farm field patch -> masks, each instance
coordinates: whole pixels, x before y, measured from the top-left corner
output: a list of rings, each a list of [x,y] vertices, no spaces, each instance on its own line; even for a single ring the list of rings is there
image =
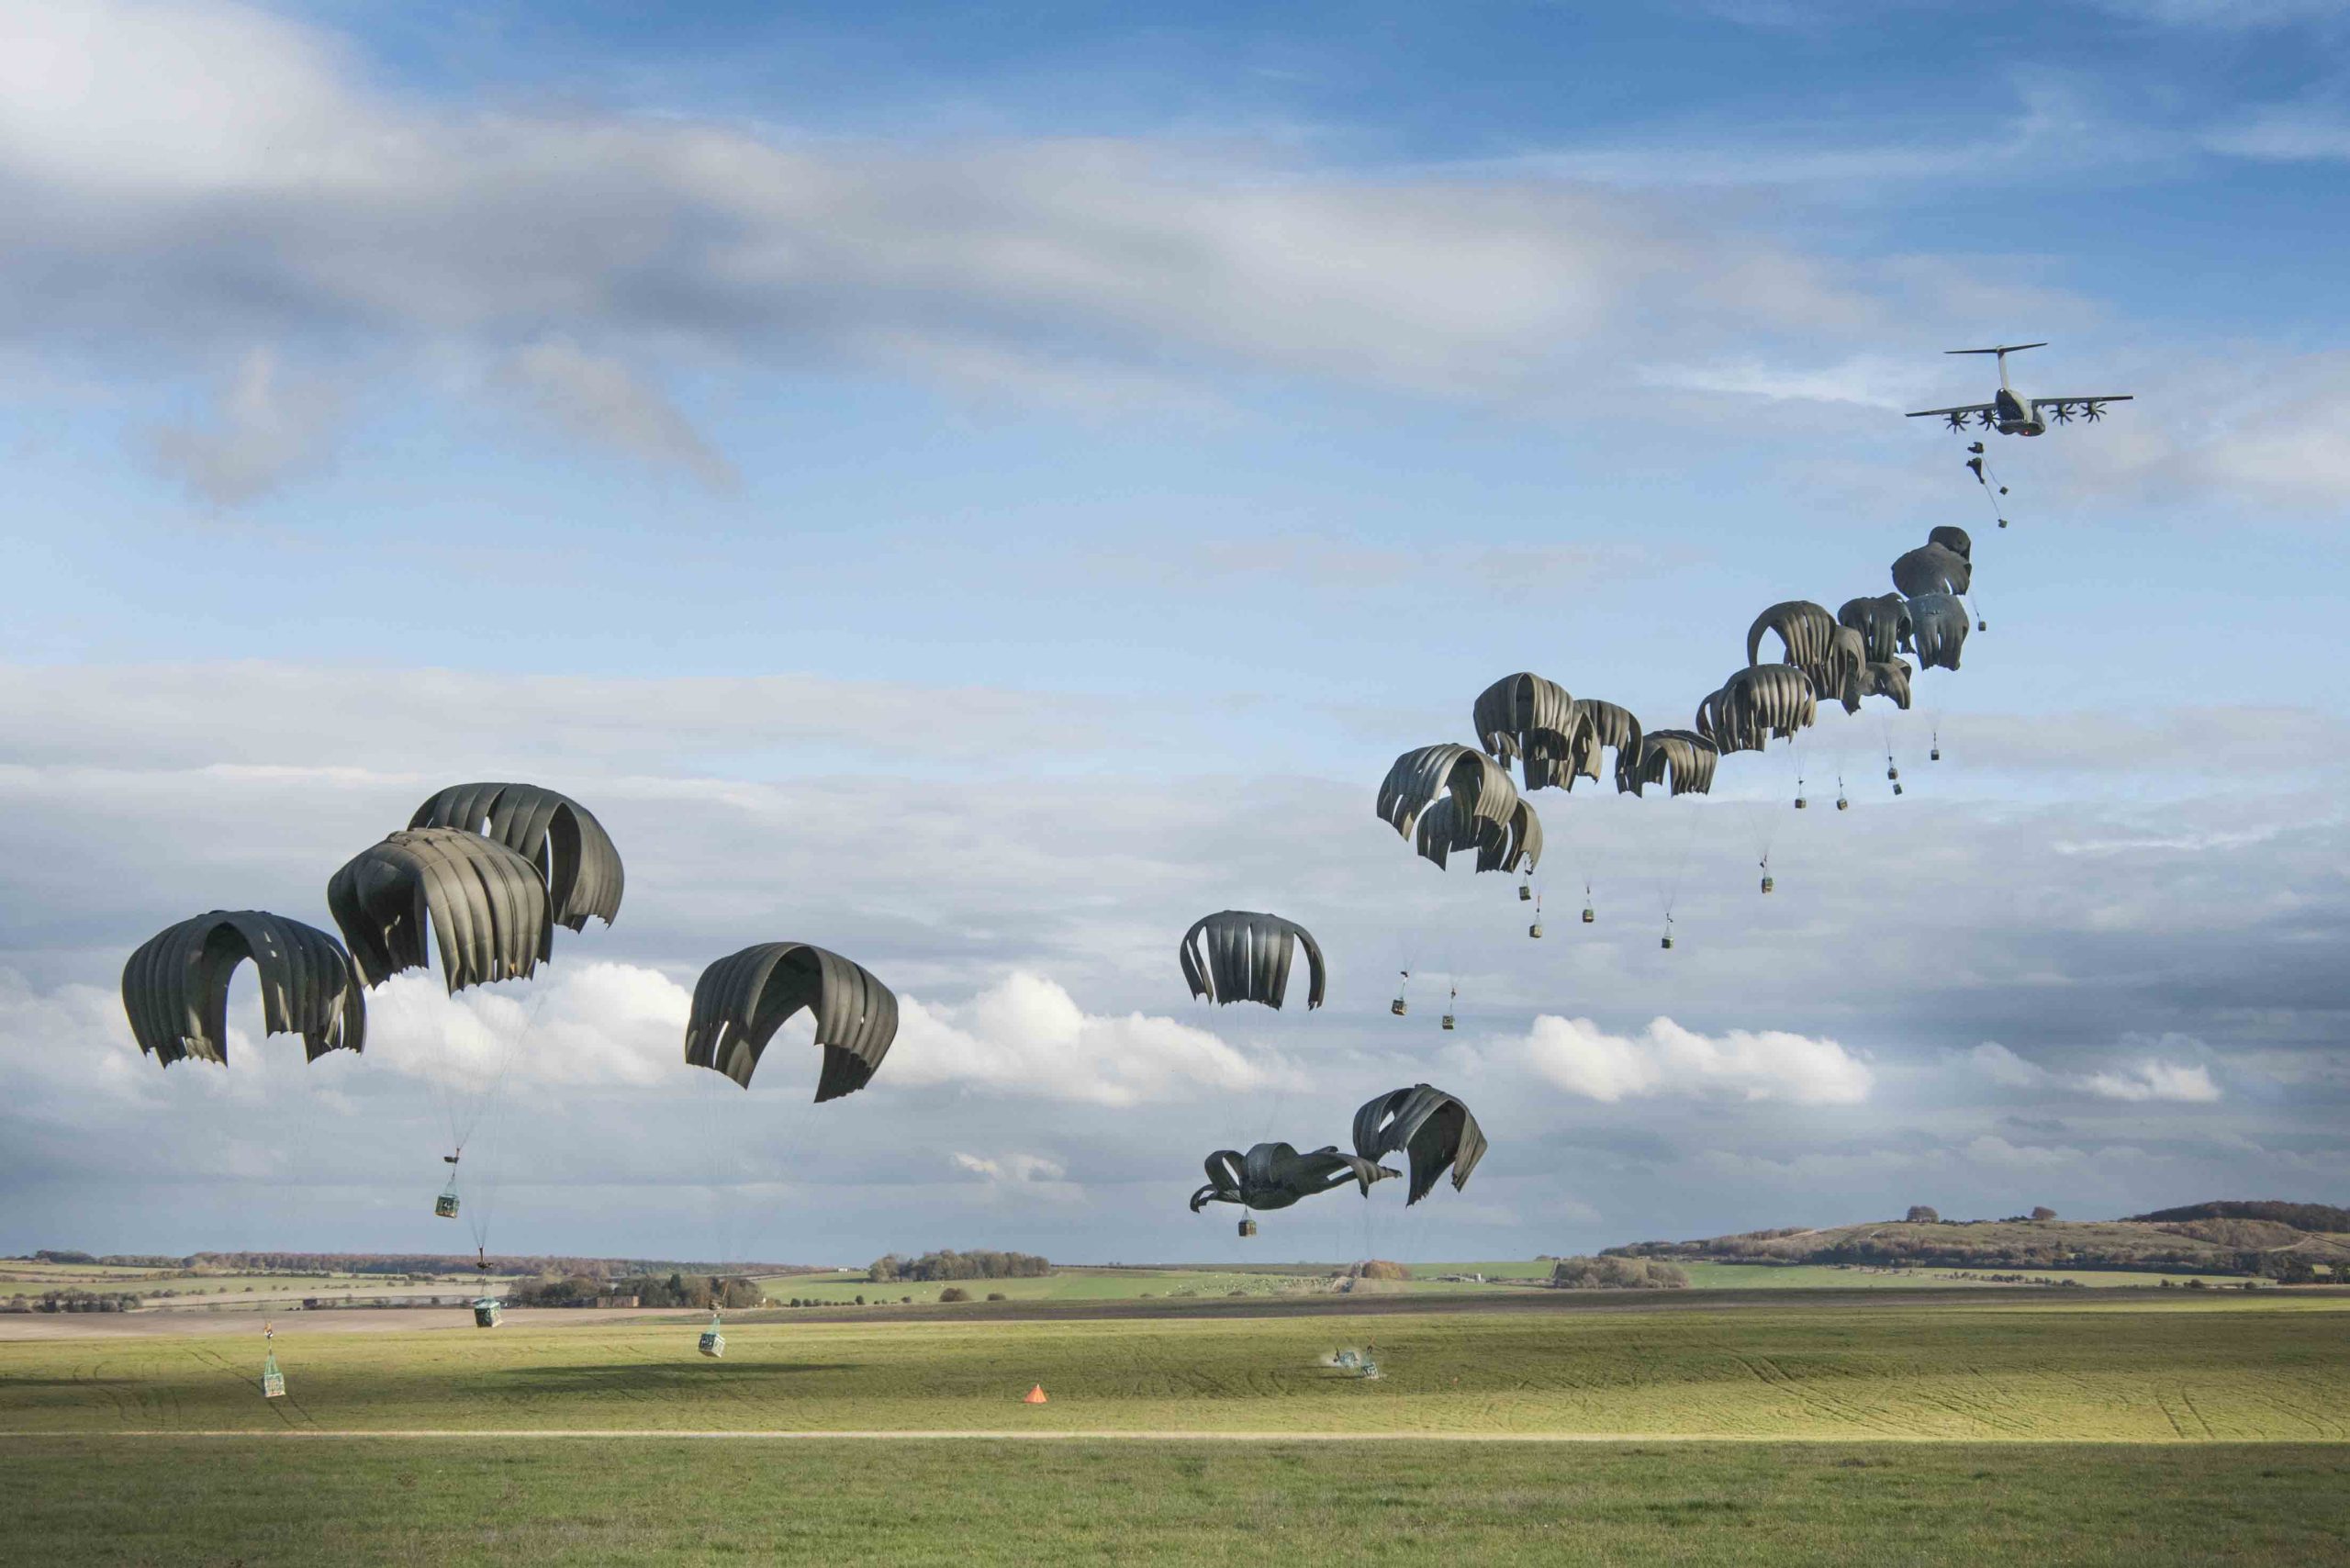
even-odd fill
[[[1447,1562],[1932,1563],[1974,1560],[2091,1564],[2294,1563],[2338,1559],[2350,1522],[2350,1450],[2331,1446],[2199,1444],[2166,1448],[1998,1444],[1269,1443],[643,1440],[583,1460],[581,1443],[561,1439],[322,1440],[72,1439],[40,1443],[0,1439],[0,1458],[19,1487],[0,1561],[104,1564],[238,1561],[251,1568],[328,1561],[348,1565],[796,1562],[1080,1562],[1424,1564],[1436,1540]]]
[[[956,1322],[731,1322],[723,1361],[695,1355],[696,1324],[677,1319],[563,1324],[557,1312],[488,1331],[304,1335],[299,1316],[281,1324],[276,1347],[290,1397],[258,1398],[259,1338],[129,1337],[0,1343],[0,1432],[293,1430],[987,1431],[1494,1434],[2145,1442],[2350,1439],[2350,1297],[2215,1296],[2158,1301],[2076,1294],[1917,1305],[1889,1295],[1883,1302],[1751,1303],[1725,1311],[1420,1312],[1413,1315]],[[1375,1352],[1382,1376],[1362,1381],[1327,1364],[1341,1346]],[[1041,1407],[1016,1403],[1037,1382],[1052,1395]]]

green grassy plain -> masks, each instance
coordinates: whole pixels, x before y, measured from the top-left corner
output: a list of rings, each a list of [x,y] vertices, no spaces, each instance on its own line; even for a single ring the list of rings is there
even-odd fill
[[[513,1316],[501,1329],[303,1335],[299,1317],[281,1323],[276,1347],[291,1397],[265,1403],[255,1395],[261,1345],[210,1338],[110,1337],[0,1342],[0,1431],[467,1429],[699,1431],[987,1430],[1272,1433],[1554,1434],[1820,1439],[2343,1440],[2350,1430],[2350,1296],[2209,1295],[2155,1298],[2081,1292],[1945,1303],[1750,1303],[1725,1309],[1435,1312],[1373,1317],[1222,1317],[954,1322],[729,1322],[724,1361],[695,1355],[696,1324],[678,1319],[565,1325],[561,1312]],[[1383,1377],[1361,1382],[1324,1364],[1335,1348],[1374,1343]],[[1041,1381],[1053,1402],[1027,1407],[1017,1397]]]
[[[350,1568],[539,1564],[808,1562],[1014,1565],[1087,1563],[1371,1565],[1445,1563],[1934,1564],[1970,1561],[2085,1564],[2339,1562],[2350,1533],[2350,1450],[2336,1447],[2201,1444],[2164,1449],[2002,1444],[1908,1445],[1271,1443],[645,1440],[617,1450],[571,1439],[278,1441],[241,1439],[0,1441],[12,1496],[0,1563],[335,1565]]]

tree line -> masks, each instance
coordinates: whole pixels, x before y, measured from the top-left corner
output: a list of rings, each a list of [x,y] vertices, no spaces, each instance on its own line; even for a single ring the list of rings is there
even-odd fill
[[[1052,1271],[1048,1260],[1038,1255],[985,1249],[964,1252],[943,1249],[908,1260],[891,1252],[868,1265],[867,1282],[923,1282],[966,1280],[1044,1277]]]

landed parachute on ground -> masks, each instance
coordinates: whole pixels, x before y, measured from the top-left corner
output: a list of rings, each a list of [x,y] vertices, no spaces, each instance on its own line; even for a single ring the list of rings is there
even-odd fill
[[[862,966],[827,950],[802,943],[777,942],[752,946],[710,965],[697,981],[685,1038],[685,1058],[689,1065],[712,1069],[746,1089],[764,1050],[778,1028],[804,1007],[813,1012],[815,1042],[825,1053],[814,1101],[823,1103],[865,1088],[881,1064],[898,1031],[898,1002],[893,992]]]
[[[1298,924],[1270,913],[1227,910],[1195,921],[1179,946],[1179,959],[1192,997],[1205,997],[1220,1004],[1253,1001],[1278,1010],[1282,1006],[1297,946],[1304,946],[1309,970],[1308,1010],[1320,1007],[1324,1002],[1326,976],[1322,950],[1313,935]]]
[[[1236,1150],[1221,1149],[1210,1155],[1204,1162],[1208,1182],[1191,1195],[1190,1207],[1196,1214],[1211,1202],[1236,1204],[1254,1211],[1278,1210],[1335,1189],[1352,1180],[1367,1197],[1372,1182],[1399,1174],[1370,1159],[1348,1156],[1333,1145],[1302,1154],[1287,1142],[1256,1144],[1244,1155]],[[1253,1223],[1243,1221],[1243,1235],[1253,1233]]]
[[[1383,1155],[1403,1150],[1408,1155],[1410,1176],[1406,1205],[1418,1203],[1449,1167],[1455,1190],[1461,1190],[1489,1145],[1472,1114],[1461,1101],[1424,1082],[1378,1096],[1360,1108],[1353,1121],[1353,1142],[1358,1157],[1374,1161]]]
[[[527,783],[476,783],[445,787],[418,807],[408,825],[411,829],[441,828],[484,834],[537,866],[548,887],[554,920],[577,933],[591,915],[610,924],[617,915],[624,887],[624,871],[613,843],[595,815],[578,802],[556,791]]]
[[[424,828],[394,833],[341,867],[329,881],[328,903],[360,974],[370,988],[404,970],[428,967],[427,917],[438,940],[444,980],[450,993],[472,985],[528,977],[551,955],[554,915],[544,880],[536,866],[500,842],[453,828]]]
[[[226,1004],[233,971],[246,960],[253,962],[262,992],[264,1034],[300,1034],[310,1061],[335,1048],[364,1049],[366,1020],[364,990],[342,945],[322,930],[266,912],[215,910],[168,927],[137,948],[125,965],[119,986],[125,1011],[140,1048],[166,1067],[185,1057],[227,1065]]]

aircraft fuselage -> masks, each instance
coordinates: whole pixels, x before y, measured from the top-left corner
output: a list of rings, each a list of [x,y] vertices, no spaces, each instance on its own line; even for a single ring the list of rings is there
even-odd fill
[[[2046,423],[2029,400],[2014,393],[2003,385],[1994,399],[1995,428],[2004,435],[2039,436],[2045,433]]]

